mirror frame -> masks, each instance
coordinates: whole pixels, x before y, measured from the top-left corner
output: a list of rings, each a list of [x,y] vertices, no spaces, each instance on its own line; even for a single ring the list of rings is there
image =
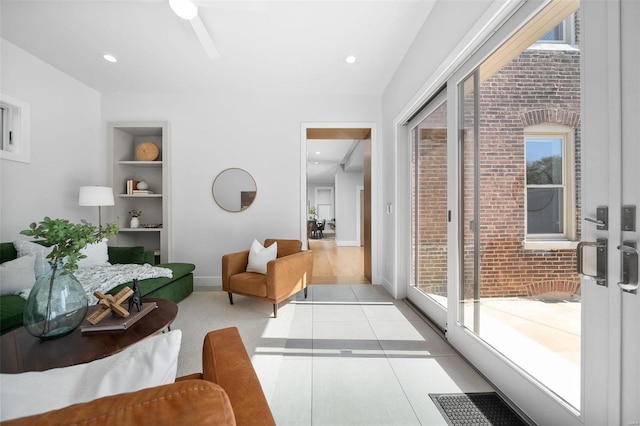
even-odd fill
[[[221,208],[226,211],[235,213],[237,212],[241,212],[249,208],[253,203],[257,195],[257,183],[251,174],[242,168],[232,167],[223,170],[216,176],[213,182],[211,191],[215,202]],[[250,178],[253,183],[254,191],[240,191],[241,200],[240,203],[240,209],[236,210],[227,204],[227,205],[216,197],[216,183],[218,183],[218,189],[220,189],[221,181],[218,180],[227,173],[233,171],[240,171]],[[243,193],[253,193],[253,195],[243,199]],[[231,189],[235,191],[235,188]],[[245,205],[243,204],[249,202]]]

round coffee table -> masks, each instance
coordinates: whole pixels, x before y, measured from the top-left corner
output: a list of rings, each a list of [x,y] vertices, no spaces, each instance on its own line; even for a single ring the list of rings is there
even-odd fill
[[[156,302],[158,307],[139,320],[129,328],[125,330],[82,333],[79,327],[70,334],[61,338],[49,340],[42,340],[33,336],[27,332],[26,328],[22,327],[0,336],[0,373],[18,373],[30,371],[40,371],[89,362],[114,354],[147,337],[167,329],[177,316],[178,308],[175,302],[166,299],[145,298],[142,303],[151,302]]]

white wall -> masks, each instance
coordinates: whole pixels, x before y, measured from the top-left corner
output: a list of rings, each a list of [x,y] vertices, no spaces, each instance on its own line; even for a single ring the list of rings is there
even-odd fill
[[[23,163],[0,159],[0,241],[12,241],[32,222],[38,222],[45,216],[66,218],[78,222],[82,217],[96,225],[98,220],[97,208],[78,206],[78,187],[85,185],[107,185],[107,148],[100,132],[100,94],[3,39],[0,42],[0,92],[30,104],[31,116],[31,163]]]
[[[341,246],[359,246],[360,242],[357,237],[357,232],[358,220],[357,215],[359,199],[357,195],[356,188],[364,185],[363,173],[346,173],[339,167],[336,176],[335,194],[336,204],[335,214],[336,222],[336,245]]]
[[[301,140],[301,122],[357,121],[380,122],[380,98],[376,96],[300,96],[281,94],[277,96],[229,93],[199,93],[117,94],[103,94],[102,115],[105,138],[107,122],[118,120],[165,120],[169,121],[173,163],[171,168],[173,187],[172,229],[173,261],[195,262],[196,285],[220,285],[221,255],[234,251],[248,249],[253,239],[278,238],[301,238],[300,219],[305,212],[306,199],[301,199],[300,158],[305,142]],[[211,195],[211,186],[214,178],[220,171],[230,167],[240,167],[252,174],[257,184],[257,198],[250,208],[240,213],[226,212],[217,206]]]
[[[344,170],[348,172],[362,172],[364,164],[364,145],[363,141],[358,141],[355,147],[346,160],[344,164]]]
[[[463,48],[474,40],[486,19],[477,19],[480,15],[494,13],[500,2],[488,0],[462,0],[453,2],[437,2],[384,92],[382,97],[383,121],[382,167],[383,171],[381,209],[392,203],[392,214],[381,214],[382,228],[382,239],[380,259],[384,259],[380,266],[383,284],[394,297],[405,297],[408,279],[410,236],[410,189],[409,182],[410,150],[408,130],[401,125],[408,112],[414,110],[439,88],[444,81],[441,75],[448,72],[447,67],[457,60]]]

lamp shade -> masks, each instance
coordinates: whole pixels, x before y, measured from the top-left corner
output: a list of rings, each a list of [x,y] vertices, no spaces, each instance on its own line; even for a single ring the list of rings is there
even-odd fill
[[[114,206],[114,197],[112,187],[92,186],[81,186],[79,192],[79,205],[84,206]]]

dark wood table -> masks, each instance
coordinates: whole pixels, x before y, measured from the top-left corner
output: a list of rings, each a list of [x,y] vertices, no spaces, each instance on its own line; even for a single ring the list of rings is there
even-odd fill
[[[178,308],[175,302],[164,299],[150,299],[143,299],[143,303],[155,301],[159,307],[146,315],[126,330],[81,333],[80,326],[70,334],[61,338],[49,340],[42,340],[33,336],[23,327],[0,336],[0,373],[18,373],[30,371],[43,371],[53,368],[64,367],[88,362],[112,355],[149,336],[167,329],[177,316]]]

